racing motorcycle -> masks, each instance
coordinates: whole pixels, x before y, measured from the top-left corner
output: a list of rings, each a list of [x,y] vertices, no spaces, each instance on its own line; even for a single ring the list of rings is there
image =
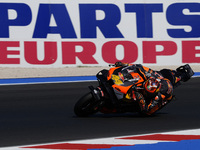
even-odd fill
[[[79,99],[76,103],[74,107],[74,113],[79,117],[86,117],[94,114],[98,112],[105,113],[103,114],[117,113],[136,112],[140,113],[140,107],[137,101],[136,101],[129,97],[125,97],[122,99],[118,99],[112,87],[113,84],[117,82],[121,82],[121,80],[119,76],[115,76],[114,78],[108,80],[109,70],[103,69],[96,74],[98,85],[97,87],[89,86],[90,92],[87,93]],[[186,64],[186,65],[178,67],[176,70],[177,74],[178,73],[183,77],[182,80],[184,82],[188,81],[194,74],[194,73],[189,64]],[[168,79],[172,83],[173,87],[174,88],[175,88],[181,84],[180,82],[176,83],[174,82],[175,76],[168,70],[170,69],[163,69],[159,71],[158,71],[163,77]],[[135,83],[131,87],[136,90],[142,90],[141,86],[136,86],[139,85]],[[159,110],[168,104],[172,100],[169,100],[164,102]],[[117,67],[118,67],[118,64],[115,64],[110,66]],[[136,73],[138,77],[140,75]],[[140,82],[142,81],[137,81]]]

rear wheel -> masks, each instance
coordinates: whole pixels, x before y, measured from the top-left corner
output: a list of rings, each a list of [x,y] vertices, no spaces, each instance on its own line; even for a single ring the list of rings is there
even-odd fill
[[[83,96],[83,97],[79,99],[79,101],[75,104],[74,109],[75,114],[79,117],[86,117],[90,115],[95,114],[97,111],[98,113],[98,108],[96,104],[97,104],[94,99],[91,93],[87,93],[87,94]]]

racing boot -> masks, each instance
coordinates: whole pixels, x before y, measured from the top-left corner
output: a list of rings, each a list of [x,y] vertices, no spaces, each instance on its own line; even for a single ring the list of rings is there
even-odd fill
[[[192,69],[189,64],[185,64],[187,65],[181,66],[180,67],[176,69],[177,73],[177,75],[179,75],[181,79],[181,81],[185,82],[189,80],[194,74],[193,70]]]

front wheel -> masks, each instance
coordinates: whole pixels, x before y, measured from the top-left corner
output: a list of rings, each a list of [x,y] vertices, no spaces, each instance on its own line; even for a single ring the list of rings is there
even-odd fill
[[[74,113],[79,117],[86,117],[90,115],[94,114],[98,111],[98,107],[97,107],[94,99],[91,93],[88,93],[81,98],[79,100],[75,105],[74,108]]]

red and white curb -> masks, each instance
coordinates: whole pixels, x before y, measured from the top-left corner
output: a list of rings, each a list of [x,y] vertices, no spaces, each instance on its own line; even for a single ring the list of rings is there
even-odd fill
[[[200,139],[200,129],[193,129],[191,130],[185,130],[169,132],[157,133],[138,135],[123,136],[117,137],[103,138],[86,140],[82,140],[65,142],[51,143],[35,145],[27,145],[15,147],[6,147],[0,148],[0,150],[78,150],[97,149],[110,148],[120,146],[118,147],[128,146],[132,146],[138,144],[153,144],[161,142],[177,142],[183,140],[191,140]]]

